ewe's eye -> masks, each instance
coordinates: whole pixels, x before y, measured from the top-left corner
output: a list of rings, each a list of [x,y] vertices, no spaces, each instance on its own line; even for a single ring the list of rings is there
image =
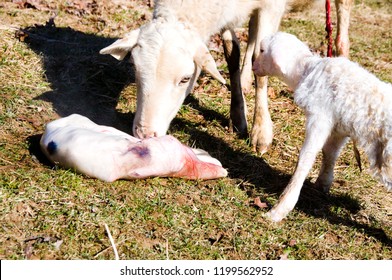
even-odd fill
[[[180,86],[183,85],[187,84],[190,80],[191,78],[191,76],[185,76],[180,80],[179,84]]]

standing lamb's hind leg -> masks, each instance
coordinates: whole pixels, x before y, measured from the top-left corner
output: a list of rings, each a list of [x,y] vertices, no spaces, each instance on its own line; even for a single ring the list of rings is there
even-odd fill
[[[328,193],[331,185],[333,181],[333,176],[335,163],[342,149],[347,142],[348,138],[344,136],[335,134],[331,134],[327,140],[322,150],[323,156],[322,165],[319,174],[318,178],[316,181],[315,185],[319,188],[323,190],[323,192]]]
[[[223,44],[226,61],[227,61],[230,75],[231,97],[230,115],[233,131],[237,132],[242,138],[246,138],[248,135],[247,127],[246,110],[246,103],[242,92],[240,78],[240,48],[239,43],[233,30],[227,29],[222,32]]]
[[[337,55],[342,56],[349,57],[349,50],[350,46],[349,37],[349,32],[350,14],[355,0],[336,0],[335,2],[337,13],[337,34],[335,42],[337,51]]]
[[[300,152],[299,158],[295,172],[286,188],[279,199],[278,204],[273,207],[267,214],[270,219],[276,222],[280,221],[287,216],[287,215],[295,206],[297,202],[304,182],[313,165],[318,152],[321,150],[330,133],[331,129],[327,124],[330,123],[328,120],[320,118],[320,116],[316,115],[307,119],[305,140],[302,148]]]
[[[372,169],[376,168],[379,169],[375,174],[381,181],[388,191],[392,191],[392,140],[388,140],[387,142],[379,142],[378,144],[379,148],[378,148],[376,153],[372,155],[372,157],[376,157],[375,162],[375,166],[373,163],[372,165]]]

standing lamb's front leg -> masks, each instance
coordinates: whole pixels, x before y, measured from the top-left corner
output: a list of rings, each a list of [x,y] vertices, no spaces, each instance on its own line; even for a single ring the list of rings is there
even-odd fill
[[[227,61],[230,75],[231,97],[230,115],[232,128],[236,132],[243,138],[248,137],[247,125],[247,121],[246,117],[247,113],[246,106],[246,102],[242,93],[240,78],[240,48],[238,40],[233,30],[227,29],[222,32],[223,44],[226,61]]]
[[[299,158],[295,172],[288,185],[279,199],[278,204],[273,207],[267,214],[270,219],[276,222],[278,222],[285,218],[289,212],[293,209],[297,202],[304,182],[313,165],[318,152],[321,150],[331,131],[331,127],[328,125],[331,123],[328,119],[322,118],[317,114],[307,118],[306,127],[306,134],[303,146],[300,152]]]
[[[327,140],[322,150],[323,156],[322,165],[320,170],[319,175],[315,183],[318,188],[322,189],[323,192],[328,193],[331,185],[333,181],[333,176],[335,163],[342,149],[347,142],[348,138],[344,136],[336,134],[331,134]]]
[[[337,51],[337,55],[342,56],[349,57],[349,50],[350,46],[349,37],[349,32],[350,14],[355,0],[336,0],[335,2],[337,13],[337,34],[335,42],[336,47]]]

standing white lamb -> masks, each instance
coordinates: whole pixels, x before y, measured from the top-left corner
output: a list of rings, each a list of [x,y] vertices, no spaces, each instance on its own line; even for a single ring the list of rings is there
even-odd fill
[[[294,90],[294,101],[306,113],[306,133],[304,143],[299,155],[298,163],[294,174],[280,198],[278,203],[268,212],[268,216],[274,221],[280,221],[293,209],[298,199],[303,183],[312,167],[318,152],[322,149],[323,155],[322,166],[316,184],[328,193],[333,180],[333,167],[338,156],[349,137],[359,147],[363,149],[369,158],[371,173],[385,185],[388,190],[392,190],[392,85],[381,81],[357,64],[345,58],[323,58],[313,55],[305,44],[292,35],[280,32],[264,39],[261,44],[259,56],[253,66],[254,73],[259,76],[269,75],[276,76],[281,79]]]
[[[227,176],[227,171],[222,167],[220,162],[201,149],[192,149],[180,143],[176,138],[169,135],[141,140],[131,136],[112,127],[98,125],[87,118],[77,114],[74,114],[48,123],[40,142],[41,148],[44,153],[53,163],[66,168],[71,168],[83,174],[109,182],[119,179],[137,179],[155,176],[166,177],[178,177],[192,179],[211,179]]]

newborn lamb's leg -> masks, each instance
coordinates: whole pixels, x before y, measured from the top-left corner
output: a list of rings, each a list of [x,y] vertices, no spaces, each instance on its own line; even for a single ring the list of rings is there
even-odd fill
[[[175,138],[169,135],[164,135],[166,136],[150,138],[142,140],[137,143],[130,143],[128,147],[128,151],[122,159],[120,166],[125,175],[118,177],[131,179],[136,178],[145,178],[157,176],[164,177],[178,177],[190,179],[213,179],[227,176],[227,171],[223,168],[218,160],[209,156],[207,152],[199,150],[194,150],[181,143]]]
[[[203,162],[206,162],[211,163],[219,166],[223,166],[222,165],[218,159],[211,157],[211,156],[207,151],[200,149],[195,148],[191,148],[191,149],[195,154],[198,159]]]
[[[329,135],[331,130],[330,121],[320,117],[319,115],[313,115],[307,119],[305,141],[300,153],[299,158],[295,172],[288,185],[279,199],[278,204],[273,207],[267,214],[270,219],[276,222],[278,222],[285,218],[289,212],[293,209],[297,202],[304,182],[308,174],[312,167],[318,152],[321,150]]]
[[[328,193],[330,189],[331,183],[332,185],[334,175],[333,175],[335,163],[342,149],[347,142],[348,138],[344,136],[336,134],[332,134],[327,140],[322,150],[323,154],[323,159],[322,164],[318,178],[314,184],[324,191],[322,192]]]
[[[183,158],[178,161],[183,164],[182,168],[178,171],[171,174],[171,176],[192,179],[213,179],[227,176],[227,172],[221,165],[219,161],[214,158],[210,156],[205,152],[201,154],[200,150],[197,151],[197,155],[194,151],[196,150],[190,148],[183,144],[182,147],[178,147],[179,151],[181,148],[181,158]]]

